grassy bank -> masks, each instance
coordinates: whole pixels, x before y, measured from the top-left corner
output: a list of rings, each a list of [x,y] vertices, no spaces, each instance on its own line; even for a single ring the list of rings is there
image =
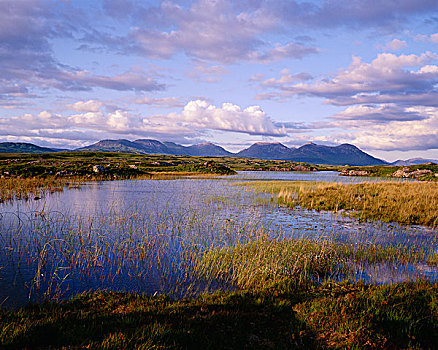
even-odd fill
[[[438,183],[395,183],[391,182],[381,183],[346,184],[337,184],[302,182],[285,182],[275,181],[273,182],[259,182],[245,183],[244,185],[257,190],[278,194],[279,202],[291,207],[300,206],[308,209],[334,211],[340,211],[362,219],[371,219],[386,222],[396,222],[404,224],[414,224],[438,227]]]
[[[12,312],[0,311],[0,342],[4,349],[31,348],[91,348],[95,349],[162,348],[170,349],[245,348],[281,349],[301,348],[434,348],[438,342],[438,285],[422,281],[416,283],[403,283],[384,287],[343,284],[327,284],[313,289],[297,289],[293,292],[283,293],[272,290],[233,292],[207,295],[187,300],[172,300],[163,296],[149,297],[134,294],[101,292],[79,296],[65,303],[47,304],[28,307]]]
[[[195,158],[174,156],[169,159],[165,156],[148,156],[132,154],[127,154],[95,152],[62,152],[53,154],[0,154],[0,202],[15,199],[28,199],[34,197],[42,197],[48,193],[63,190],[64,186],[89,181],[99,181],[123,179],[166,179],[178,176],[198,175],[202,176],[229,175],[235,174],[235,171],[224,165],[210,160],[204,160],[199,157]]]

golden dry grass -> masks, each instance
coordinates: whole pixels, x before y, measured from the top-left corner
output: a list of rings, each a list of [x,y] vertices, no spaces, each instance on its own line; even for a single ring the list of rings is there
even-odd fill
[[[438,184],[429,182],[403,182],[399,183],[391,182],[351,184],[337,184],[329,183],[275,181],[271,182],[256,182],[242,184],[260,191],[278,194],[279,202],[291,207],[300,206],[308,209],[334,211],[344,211],[350,215],[365,219],[372,219],[387,222],[398,222],[404,224],[414,224],[438,227]]]

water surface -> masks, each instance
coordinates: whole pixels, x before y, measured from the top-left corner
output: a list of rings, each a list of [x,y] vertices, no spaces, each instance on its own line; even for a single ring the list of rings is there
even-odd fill
[[[427,228],[375,222],[363,222],[336,214],[278,207],[269,194],[257,194],[239,186],[232,186],[236,182],[256,180],[323,181],[354,183],[380,180],[375,178],[343,177],[334,172],[241,172],[233,176],[210,179],[129,180],[87,183],[78,188],[51,194],[41,200],[17,201],[0,204],[0,242],[2,249],[0,253],[0,303],[8,307],[18,307],[30,301],[43,300],[44,293],[65,298],[84,291],[103,289],[182,295],[186,286],[180,272],[185,270],[184,247],[199,250],[214,245],[232,245],[238,242],[245,242],[258,235],[270,235],[274,237],[308,237],[314,239],[329,237],[344,242],[367,242],[438,251],[438,231]],[[408,266],[402,267],[375,266],[359,272],[361,279],[383,283],[425,276],[436,279],[436,270],[428,266]]]

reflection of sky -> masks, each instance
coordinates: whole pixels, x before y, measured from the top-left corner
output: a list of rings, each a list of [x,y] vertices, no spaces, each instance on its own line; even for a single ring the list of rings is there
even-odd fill
[[[429,278],[435,280],[438,278],[438,273],[437,269],[431,267],[423,264],[416,264],[418,265],[409,264],[402,266],[394,266],[387,264],[376,264],[371,266],[366,266],[366,268],[358,274],[358,279],[362,279],[366,282],[370,282],[380,284],[385,284],[396,283],[408,280],[416,280],[420,278]]]
[[[219,222],[226,219],[234,223],[245,223],[249,220],[262,222],[265,227],[288,236],[331,236],[343,241],[353,241],[362,240],[394,245],[423,246],[436,249],[438,230],[429,228],[376,222],[364,222],[336,214],[304,210],[299,208],[289,209],[267,204],[269,195],[252,193],[239,186],[229,186],[229,182],[260,179],[269,180],[362,182],[368,178],[339,176],[334,172],[313,172],[309,173],[287,172],[241,172],[237,175],[219,179],[139,180],[134,180],[85,183],[78,189],[70,189],[47,196],[39,201],[17,201],[11,204],[1,204],[0,209],[2,213],[51,212],[58,212],[84,218],[92,216],[106,218],[131,215],[136,213],[147,214],[162,220],[190,215],[206,218]],[[266,199],[255,205],[254,197]],[[374,181],[379,181],[379,178],[370,178]]]
[[[308,172],[291,172],[283,171],[270,172],[264,171],[243,171],[245,172],[240,172],[236,175],[230,176],[227,178],[232,181],[266,180],[305,181],[323,181],[343,183],[352,183],[375,182],[382,181],[382,178],[372,177],[339,176],[339,172],[330,171]],[[414,181],[411,179],[407,179],[385,178],[384,181],[394,181],[398,182],[403,181]]]
[[[1,229],[12,233],[14,227],[27,220],[34,225],[36,221],[29,220],[36,213],[44,213],[54,224],[68,218],[74,223],[81,221],[87,223],[92,219],[97,232],[102,232],[110,245],[114,242],[122,242],[128,239],[129,217],[135,228],[141,227],[140,235],[148,231],[159,230],[166,238],[167,249],[172,252],[186,239],[194,239],[201,244],[234,244],[237,238],[229,238],[225,241],[215,238],[215,234],[225,229],[231,232],[268,232],[275,236],[298,237],[328,237],[345,242],[363,242],[399,246],[406,246],[438,251],[438,230],[422,227],[408,227],[395,224],[385,224],[377,222],[361,222],[355,219],[329,213],[321,213],[300,209],[279,208],[274,204],[269,203],[269,194],[257,194],[239,186],[230,186],[230,182],[252,179],[268,179],[326,181],[334,180],[358,182],[365,179],[342,177],[330,172],[317,173],[275,172],[243,172],[233,177],[217,179],[137,180],[86,183],[82,186],[45,196],[42,200],[19,201],[0,204],[0,217]],[[69,284],[71,294],[95,288],[112,288],[152,293],[169,289],[169,275],[165,279],[160,270],[145,271],[135,268],[110,279],[111,271],[105,269],[85,280],[70,279]],[[387,266],[374,266],[361,274],[365,280],[380,282],[399,280],[403,273]],[[0,300],[11,287],[12,280],[29,283],[32,279],[34,266],[17,279],[14,270],[0,271]],[[423,265],[419,274],[412,266],[403,274],[407,279],[422,275],[436,278],[435,270],[428,271]],[[7,266],[13,264],[0,252],[0,265]],[[14,296],[20,300],[28,293],[21,288]],[[177,264],[171,258],[168,264]],[[130,277],[142,274],[138,279]],[[175,226],[179,231],[173,233]],[[24,266],[24,261],[19,263]]]

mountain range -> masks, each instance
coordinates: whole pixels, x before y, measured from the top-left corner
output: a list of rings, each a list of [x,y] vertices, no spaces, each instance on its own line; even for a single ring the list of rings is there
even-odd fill
[[[430,162],[438,164],[438,160],[437,159],[433,159],[415,158],[410,158],[412,159],[402,160],[398,160],[394,162],[391,163],[391,165],[401,166],[420,165],[418,164],[430,163]]]
[[[383,165],[388,163],[380,159],[374,157],[362,151],[354,145],[348,144],[344,144],[337,146],[326,146],[309,143],[297,148],[289,148],[278,142],[271,143],[263,142],[258,142],[236,153],[232,153],[219,146],[209,143],[203,143],[190,146],[185,146],[170,142],[161,142],[157,140],[147,139],[142,139],[131,141],[123,139],[117,140],[102,140],[92,145],[76,149],[71,151],[92,151],[115,152],[146,154],[159,154],[178,155],[201,156],[222,156],[271,160],[284,160],[310,163],[315,164],[342,165]],[[28,143],[20,143],[6,142],[0,144],[0,153],[44,153],[62,151],[59,149],[54,149],[41,147]]]
[[[142,139],[131,141],[122,139],[120,140],[103,140],[91,145],[77,149],[76,151],[96,151],[119,152],[127,152],[145,154],[162,154],[179,155],[202,156],[232,156],[233,154],[218,146],[211,143],[205,143],[189,146],[184,146],[171,142],[161,142],[156,140],[146,139]]]
[[[203,156],[231,156],[243,158],[249,158],[269,160],[286,160],[311,163],[314,164],[347,165],[372,165],[387,164],[384,161],[373,157],[352,145],[346,144],[332,147],[310,143],[304,145],[298,148],[289,148],[278,142],[271,143],[263,142],[258,142],[243,150],[236,153],[232,153],[219,146],[209,143],[205,143],[189,146],[183,146],[175,143],[146,139],[134,140],[136,141],[122,140],[103,140],[89,146],[77,149],[79,151],[102,151],[129,152],[147,154],[163,154],[180,155]]]
[[[30,143],[10,142],[0,142],[0,153],[50,153],[62,151],[66,151],[66,149],[60,149],[41,147]]]

